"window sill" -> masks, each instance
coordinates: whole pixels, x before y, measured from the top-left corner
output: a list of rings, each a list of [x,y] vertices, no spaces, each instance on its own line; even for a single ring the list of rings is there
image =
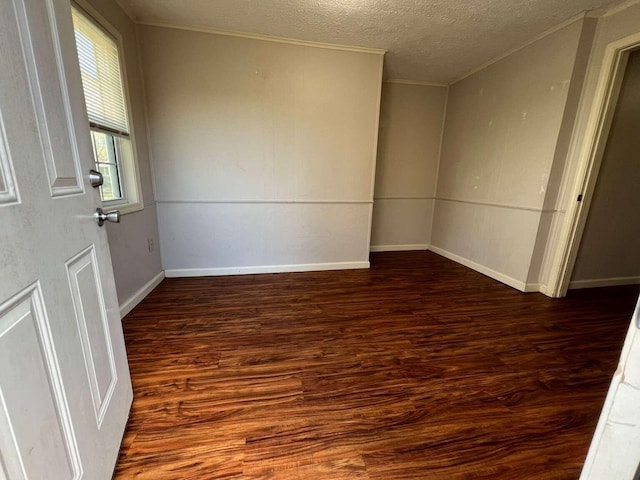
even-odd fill
[[[125,215],[137,212],[144,210],[144,205],[142,202],[126,203],[119,203],[115,201],[109,202],[103,202],[101,206],[105,209],[118,209],[121,215]]]

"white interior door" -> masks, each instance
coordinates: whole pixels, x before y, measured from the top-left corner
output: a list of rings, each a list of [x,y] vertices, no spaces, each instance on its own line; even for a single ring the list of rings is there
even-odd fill
[[[68,0],[0,0],[0,479],[108,479],[112,475],[132,399],[132,392],[106,235],[93,216],[99,201],[99,193],[88,184],[88,174],[93,162]]]
[[[581,475],[580,480],[640,480],[640,297],[639,299],[627,335],[618,366],[613,378]]]

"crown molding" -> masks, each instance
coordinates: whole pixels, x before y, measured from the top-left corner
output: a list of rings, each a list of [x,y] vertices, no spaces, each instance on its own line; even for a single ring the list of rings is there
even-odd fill
[[[310,47],[317,48],[346,51],[360,53],[365,53],[379,55],[384,55],[387,51],[383,49],[372,48],[356,46],[351,46],[309,41],[300,40],[282,37],[223,30],[203,27],[169,24],[156,22],[138,21],[135,23],[141,25],[190,31],[195,32],[256,40]]]
[[[593,10],[594,16],[601,17],[606,17],[611,16],[627,9],[639,3],[640,3],[640,0],[627,0],[608,8],[604,8],[595,10]]]
[[[447,83],[422,81],[402,79],[390,79],[382,81],[385,83],[391,84],[412,85],[425,86],[436,87],[441,87],[446,88],[449,86]]]
[[[128,0],[115,0],[115,2],[133,23],[137,23],[136,16],[131,6],[127,1]]]
[[[502,54],[478,66],[459,77],[456,78],[450,82],[450,85],[454,85],[459,82],[486,68],[515,53],[556,32],[570,25],[587,17],[588,11],[584,11],[556,25],[518,46],[509,50]]]

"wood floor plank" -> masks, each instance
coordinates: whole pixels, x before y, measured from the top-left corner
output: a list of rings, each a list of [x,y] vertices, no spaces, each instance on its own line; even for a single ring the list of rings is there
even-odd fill
[[[430,252],[373,253],[371,270],[174,279],[167,279],[123,320],[134,391],[134,403],[114,478],[278,480],[406,479],[577,479],[618,357],[638,293],[638,287],[605,288],[571,292],[566,299],[550,299],[539,294],[523,294]]]

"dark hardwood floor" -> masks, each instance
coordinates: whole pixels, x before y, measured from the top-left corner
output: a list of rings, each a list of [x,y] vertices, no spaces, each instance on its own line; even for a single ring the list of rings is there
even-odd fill
[[[540,294],[523,294],[430,252],[372,254],[372,270],[179,279],[167,279],[124,320],[135,398],[115,478],[174,479],[388,479],[577,479],[629,324],[639,288],[624,287],[575,291],[564,299],[550,299]]]

